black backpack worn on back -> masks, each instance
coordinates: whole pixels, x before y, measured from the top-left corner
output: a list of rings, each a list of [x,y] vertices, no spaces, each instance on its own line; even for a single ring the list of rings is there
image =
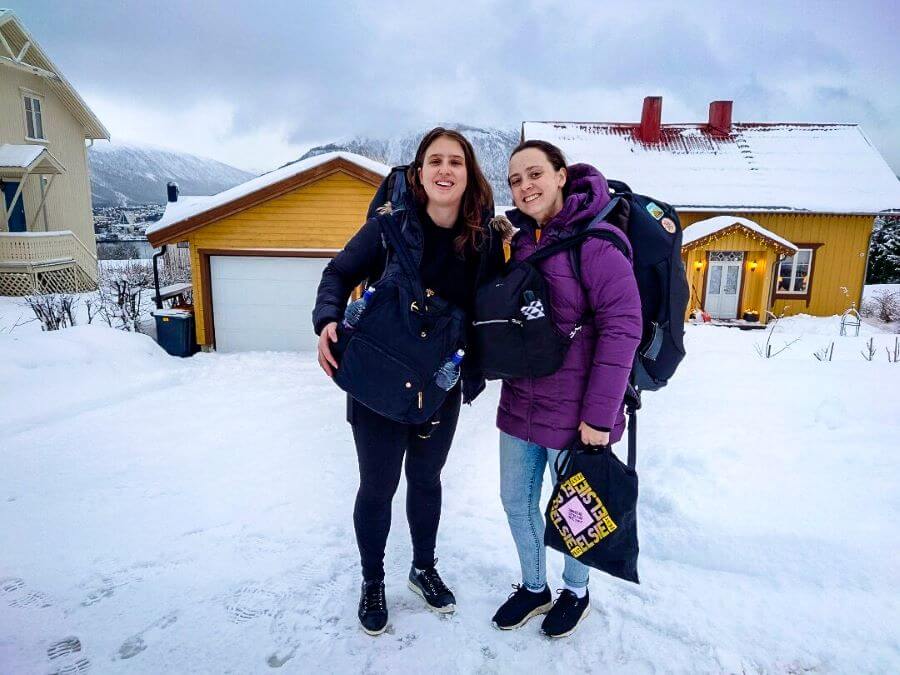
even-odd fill
[[[401,423],[419,425],[430,420],[448,395],[435,383],[435,373],[464,342],[464,311],[434,295],[426,296],[419,272],[404,240],[399,221],[409,217],[406,211],[405,178],[402,170],[395,169],[383,183],[370,207],[372,213],[390,197],[394,213],[376,215],[389,254],[382,277],[372,285],[375,292],[356,324],[349,329],[340,324],[334,352],[340,364],[334,375],[334,381],[357,401],[383,416]]]

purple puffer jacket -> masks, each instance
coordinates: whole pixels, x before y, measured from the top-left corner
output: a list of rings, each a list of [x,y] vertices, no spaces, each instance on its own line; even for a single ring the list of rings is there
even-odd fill
[[[575,279],[568,252],[564,251],[538,263],[547,284],[552,314],[560,329],[568,334],[588,309],[594,317],[575,335],[560,370],[546,377],[504,380],[497,417],[498,429],[515,437],[553,449],[563,449],[574,439],[580,422],[584,421],[594,427],[612,429],[610,443],[620,440],[624,427],[623,398],[634,355],[640,341],[642,325],[640,299],[631,264],[609,241],[591,238],[581,248],[582,285]],[[599,171],[586,163],[569,166],[562,211],[544,225],[539,244],[535,241],[533,220],[515,209],[506,214],[520,231],[511,242],[512,260],[521,261],[535,251],[570,233],[575,227],[587,225],[610,200],[607,181]],[[604,222],[599,226],[620,233],[615,227]]]

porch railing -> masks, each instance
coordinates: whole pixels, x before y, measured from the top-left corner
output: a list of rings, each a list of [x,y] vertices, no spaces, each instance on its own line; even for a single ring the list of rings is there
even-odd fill
[[[72,231],[10,233],[0,231],[0,265],[7,263],[34,265],[61,263],[71,259],[91,281],[96,283],[98,277],[97,258]]]

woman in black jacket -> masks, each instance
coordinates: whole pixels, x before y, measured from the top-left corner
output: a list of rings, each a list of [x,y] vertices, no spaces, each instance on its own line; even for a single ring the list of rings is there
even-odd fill
[[[384,588],[384,552],[391,521],[391,505],[406,454],[407,513],[413,546],[413,561],[408,584],[434,611],[452,612],[456,600],[435,569],[434,551],[441,506],[441,473],[454,435],[461,402],[469,403],[484,389],[484,379],[474,365],[476,361],[470,349],[462,364],[462,381],[449,392],[437,415],[439,422],[428,435],[418,427],[395,422],[349,398],[348,412],[358,455],[360,482],[354,509],[354,524],[362,565],[363,579],[358,615],[364,631],[375,636],[385,630],[388,616]],[[423,286],[470,315],[478,280],[503,265],[502,238],[490,235],[489,222],[493,214],[493,193],[476,160],[471,144],[458,132],[437,127],[425,135],[406,174],[408,203],[389,217],[406,220],[398,223],[404,242],[418,267]],[[380,277],[386,262],[385,244],[377,218],[368,221],[324,270],[313,315],[314,329],[319,336],[318,359],[321,367],[330,377],[339,366],[331,351],[351,291],[365,280],[375,281]]]

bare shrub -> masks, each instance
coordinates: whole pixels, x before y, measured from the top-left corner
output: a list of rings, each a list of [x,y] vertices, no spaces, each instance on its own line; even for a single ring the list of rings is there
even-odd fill
[[[900,320],[900,292],[895,291],[893,292],[887,289],[880,289],[874,292],[872,296],[864,301],[860,309],[861,314],[869,318],[875,318],[883,322],[888,323]]]
[[[120,266],[102,266],[97,294],[99,305],[98,311],[110,326],[128,331],[136,331],[140,318],[143,292],[153,286],[152,268],[146,261],[132,260]]]
[[[41,294],[26,296],[24,300],[34,313],[36,317],[40,322],[43,331],[52,331],[76,325],[75,310],[78,300],[74,295],[66,294]]]
[[[759,356],[767,359],[772,358],[791,347],[794,343],[798,342],[800,338],[796,338],[790,342],[784,344],[779,348],[774,351],[771,342],[774,331],[778,323],[785,315],[784,311],[777,316],[769,310],[767,313],[770,319],[766,342],[763,344],[756,343],[754,346]]]

